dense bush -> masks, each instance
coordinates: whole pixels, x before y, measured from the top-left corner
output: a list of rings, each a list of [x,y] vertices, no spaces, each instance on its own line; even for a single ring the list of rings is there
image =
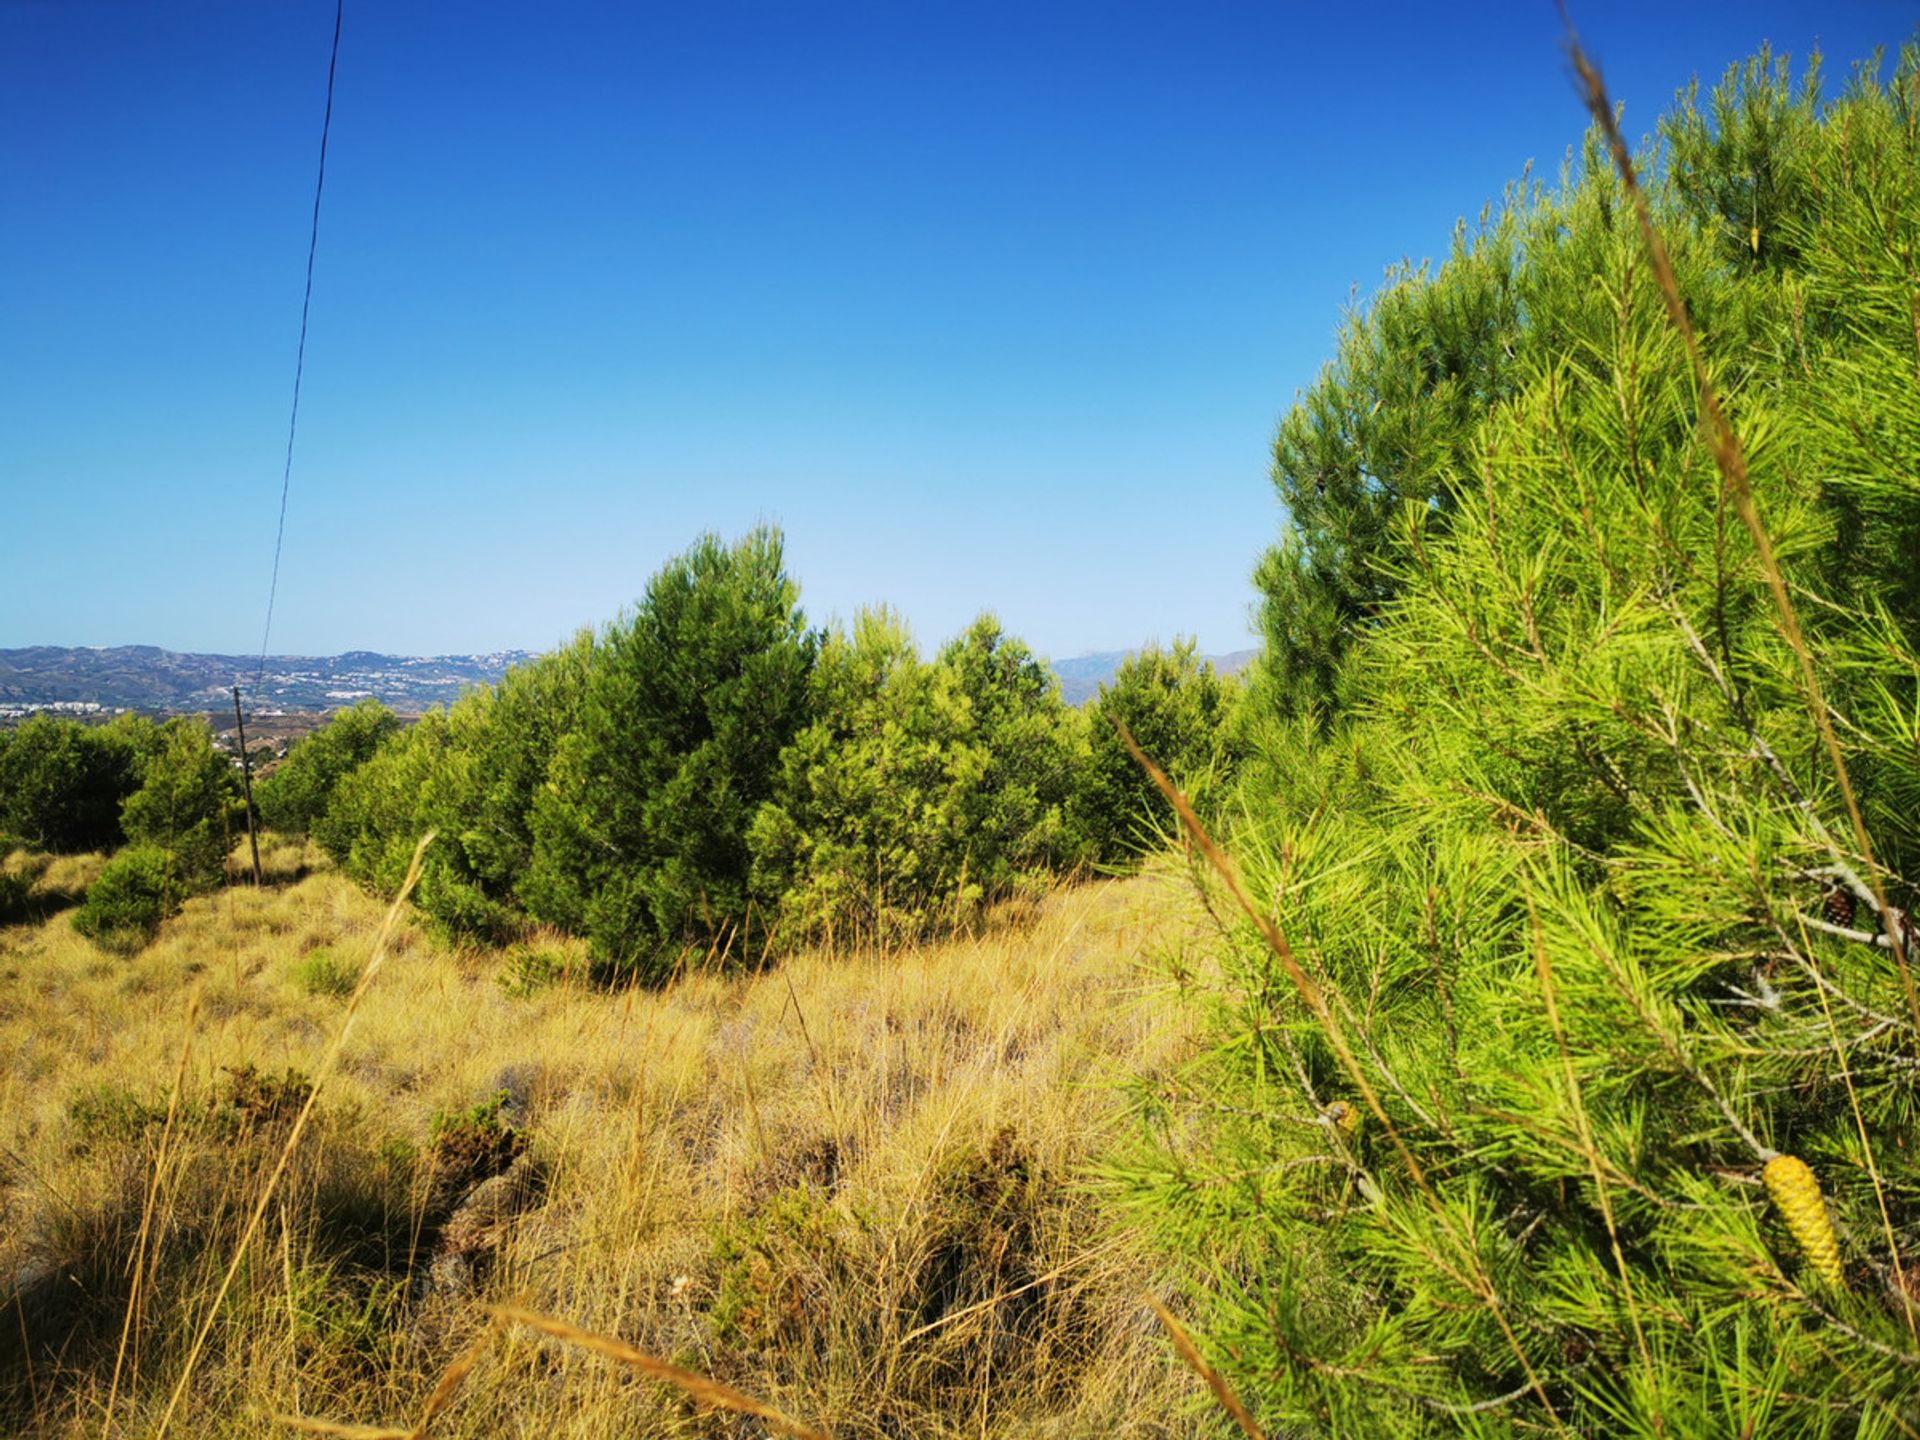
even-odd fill
[[[1072,818],[1073,800],[1087,754],[1085,716],[1065,709],[1054,672],[1022,641],[1007,634],[992,615],[984,615],[940,651],[935,664],[954,674],[954,687],[968,705],[970,733],[978,749],[979,772],[955,820],[961,843],[969,857],[968,871],[988,898],[1010,892],[1026,872],[1070,872],[1086,859],[1086,844]]]
[[[239,809],[239,788],[230,760],[213,746],[206,724],[197,720],[176,719],[141,733],[152,749],[141,769],[142,783],[123,803],[120,828],[128,842],[90,887],[74,918],[75,928],[111,949],[136,949],[150,939],[163,920],[178,912],[185,899],[219,881],[232,835],[245,820]]]
[[[183,894],[173,857],[160,846],[136,843],[120,850],[88,888],[82,904],[73,912],[74,928],[105,948],[122,952],[137,951],[151,940],[164,920],[178,911]]]
[[[592,633],[583,630],[569,643],[531,663],[512,669],[497,686],[469,694],[447,714],[446,762],[437,768],[423,796],[422,819],[440,832],[421,881],[418,903],[448,926],[498,941],[510,936],[526,912],[521,883],[531,872],[534,852],[533,811],[562,738],[578,727],[596,645]]]
[[[316,841],[353,876],[381,892],[398,888],[420,835],[436,831],[414,899],[446,933],[511,944],[536,923],[588,938],[598,969],[659,975],[690,947],[744,959],[766,947],[828,937],[896,938],[968,921],[985,905],[1070,871],[1095,855],[1086,828],[1114,812],[1081,803],[1089,756],[1088,715],[1065,706],[1052,671],[987,615],[927,661],[894,615],[878,610],[826,638],[806,628],[775,531],[757,531],[731,547],[707,536],[654,577],[634,612],[398,731],[366,707],[338,718],[292,752],[269,813],[306,820]],[[1183,650],[1164,675],[1142,659],[1121,687],[1150,744],[1182,747],[1170,761],[1189,774],[1211,742],[1199,729],[1220,719],[1226,691]],[[352,769],[340,763],[378,729],[385,733]],[[322,814],[303,797],[331,788]]]
[[[1124,863],[1160,846],[1177,827],[1171,808],[1127,750],[1119,727],[1123,724],[1141,748],[1211,816],[1214,801],[1228,793],[1235,770],[1236,750],[1232,711],[1238,688],[1196,657],[1196,646],[1189,640],[1165,649],[1152,645],[1122,662],[1111,684],[1103,685],[1092,706],[1088,758],[1077,786],[1077,806],[1089,846],[1101,863]]]
[[[1076,859],[1078,842],[1065,828],[1066,790],[1080,742],[1081,718],[1061,704],[1056,681],[988,617],[929,664],[897,616],[878,609],[859,614],[851,631],[829,634],[812,674],[811,721],[782,753],[773,796],[756,814],[750,835],[754,887],[784,942],[840,936],[881,942],[964,921],[1028,876]]]
[[[600,963],[654,972],[685,945],[750,945],[748,825],[770,792],[780,752],[807,718],[808,682],[819,640],[805,625],[777,531],[758,530],[730,547],[709,535],[653,577],[635,611],[607,627],[588,670],[577,728],[562,738],[531,812],[535,851],[523,895],[534,916],[589,937]]]
[[[17,864],[5,857],[0,857],[0,925],[19,923],[31,917],[37,908],[35,890],[51,863],[50,856],[24,856]]]
[[[312,839],[339,865],[360,881],[382,891],[397,889],[408,859],[425,827],[421,801],[445,744],[447,724],[445,712],[431,711],[415,724],[392,733],[366,762],[339,778],[326,811],[312,822]]]
[[[1237,854],[1269,936],[1244,923],[1224,957],[1208,1063],[1148,1097],[1167,1128],[1136,1176],[1156,1224],[1197,1258],[1213,1347],[1238,1387],[1273,1426],[1295,1434],[1894,1435],[1920,1424],[1920,1151],[1920,999],[1913,988],[1920,629],[1912,577],[1920,503],[1913,248],[1920,237],[1920,153],[1910,52],[1891,87],[1861,79],[1825,108],[1765,58],[1732,74],[1703,114],[1690,96],[1666,126],[1673,164],[1651,166],[1653,211],[1741,448],[1715,447],[1698,377],[1664,302],[1629,197],[1596,139],[1561,187],[1511,206],[1487,255],[1422,282],[1432,314],[1475,316],[1491,293],[1524,296],[1492,366],[1436,364],[1410,396],[1383,389],[1376,421],[1437,445],[1390,505],[1336,484],[1268,565],[1270,619],[1329,575],[1371,578],[1322,592],[1343,638],[1322,656],[1271,630],[1262,692],[1273,745],[1250,773]],[[1357,322],[1362,352],[1396,345],[1384,307]],[[1282,433],[1317,432],[1319,393]]]
[[[1335,359],[1282,421],[1273,448],[1272,480],[1288,516],[1288,532],[1257,570],[1265,654],[1254,679],[1269,708],[1284,714],[1320,711],[1334,702],[1339,665],[1353,641],[1375,625],[1400,589],[1400,514],[1407,505],[1428,508],[1436,531],[1444,528],[1459,486],[1474,479],[1470,458],[1480,416],[1514,390],[1521,365],[1541,333],[1521,321],[1537,305],[1529,270],[1515,263],[1528,247],[1531,191],[1521,185],[1475,229],[1460,225],[1449,258],[1437,269],[1401,264],[1364,309],[1350,316],[1339,337]]]
[[[120,816],[122,802],[139,786],[145,761],[158,746],[157,732],[151,722],[127,715],[100,726],[39,714],[7,734],[7,743],[0,750],[0,834],[48,852],[72,853],[109,849],[122,841]]]
[[[325,814],[341,779],[370,759],[380,746],[401,727],[397,715],[377,701],[368,698],[332,716],[328,723],[299,743],[255,785],[255,796],[263,822],[275,829],[295,833],[308,832]]]
[[[143,766],[141,786],[122,804],[121,828],[130,844],[158,847],[169,855],[183,892],[199,887],[218,878],[232,839],[244,825],[244,814],[235,810],[240,789],[234,768],[226,755],[214,747],[207,726],[198,720],[174,719],[160,728],[160,745]]]
[[[568,645],[509,672],[497,686],[472,690],[447,711],[431,713],[405,732],[391,733],[368,761],[341,779],[328,810],[312,824],[315,839],[356,878],[385,893],[399,888],[420,835],[436,831],[415,896],[417,905],[448,933],[501,941],[526,919],[520,889],[532,859],[531,811],[561,736],[576,727],[594,640],[585,632]]]

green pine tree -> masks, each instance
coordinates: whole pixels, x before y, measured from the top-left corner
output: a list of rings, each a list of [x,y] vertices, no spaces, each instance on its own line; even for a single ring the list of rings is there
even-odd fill
[[[1920,1429],[1920,998],[1914,984],[1920,797],[1920,618],[1911,577],[1920,494],[1917,52],[1908,51],[1890,84],[1860,76],[1831,104],[1812,99],[1767,58],[1731,72],[1703,115],[1687,96],[1668,126],[1674,163],[1643,157],[1652,212],[1704,361],[1695,370],[1625,188],[1596,136],[1559,189],[1527,201],[1510,258],[1527,332],[1437,475],[1450,499],[1403,494],[1373,551],[1392,588],[1336,664],[1340,706],[1307,723],[1270,713],[1234,836],[1246,901],[1206,996],[1217,1042],[1191,1073],[1141,1089],[1157,1137],[1134,1161],[1131,1192],[1171,1244],[1189,1256],[1211,1346],[1238,1389],[1278,1433],[1338,1435],[1898,1435]],[[1728,242],[1741,191],[1728,168],[1745,167],[1764,221],[1758,260]],[[1707,387],[1730,418],[1738,450],[1716,442]]]
[[[534,859],[523,892],[537,917],[588,934],[602,963],[658,971],[685,945],[732,947],[742,955],[751,944],[748,829],[761,803],[769,797],[780,752],[807,718],[808,679],[819,644],[798,607],[798,587],[786,571],[779,532],[761,528],[730,547],[709,534],[652,578],[638,607],[602,634],[582,699],[579,728],[561,741],[533,809]]]

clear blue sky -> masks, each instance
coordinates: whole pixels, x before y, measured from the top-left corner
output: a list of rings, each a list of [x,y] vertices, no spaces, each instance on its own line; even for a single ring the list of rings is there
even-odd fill
[[[695,533],[778,521],[815,618],[890,600],[932,645],[986,607],[1056,657],[1192,632],[1215,652],[1247,645],[1251,566],[1282,520],[1265,473],[1275,420],[1324,360],[1343,306],[1399,257],[1430,255],[1531,159],[1552,168],[1582,128],[1550,0],[1472,5],[885,3],[510,4],[348,0],[274,651],[536,649],[619,610]],[[0,0],[0,645],[136,643],[241,653],[259,647],[273,539],[333,0]],[[1662,3],[1574,9],[1639,134],[1692,74],[1709,78],[1766,38],[1800,56],[1818,40],[1832,75],[1913,28],[1905,4]]]

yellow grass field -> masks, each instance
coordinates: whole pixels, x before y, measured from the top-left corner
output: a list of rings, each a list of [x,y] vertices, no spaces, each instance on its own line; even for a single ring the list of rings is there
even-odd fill
[[[1154,962],[1195,923],[1179,880],[1153,876],[1068,887],[977,935],[895,953],[805,953],[753,975],[690,971],[660,991],[614,990],[585,980],[579,948],[556,936],[505,953],[448,949],[402,914],[363,997],[351,999],[389,908],[338,877],[311,848],[273,842],[264,891],[237,885],[197,900],[131,959],[95,949],[57,911],[0,929],[0,1376],[26,1434],[73,1436],[290,1436],[299,1417],[342,1434],[465,1436],[741,1436],[808,1431],[846,1436],[1173,1436],[1217,1433],[1222,1419],[1170,1348],[1144,1297],[1171,1295],[1173,1279],[1118,1219],[1090,1169],[1130,1133],[1124,1080],[1176,1067],[1194,1044]],[[619,1340],[698,1379],[666,1379],[497,1313],[505,1303]],[[88,861],[62,860],[39,883],[49,909],[86,882]],[[332,1070],[326,1056],[353,1012]]]

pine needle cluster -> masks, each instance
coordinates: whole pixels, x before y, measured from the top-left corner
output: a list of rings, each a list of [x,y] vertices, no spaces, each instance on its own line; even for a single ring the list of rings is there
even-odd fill
[[[1269,720],[1233,839],[1257,924],[1221,903],[1214,1048],[1202,1064],[1141,1091],[1153,1138],[1130,1175],[1142,1211],[1198,1262],[1201,1326],[1224,1373],[1267,1423],[1298,1434],[1901,1435],[1920,1429],[1920,929],[1913,924],[1920,826],[1920,54],[1909,49],[1887,82],[1864,69],[1831,101],[1768,54],[1735,68],[1710,96],[1683,95],[1629,184],[1598,125],[1554,187],[1526,186],[1438,272],[1404,275],[1348,329],[1340,359],[1283,427],[1276,455],[1282,496],[1314,493],[1263,570],[1270,639],[1254,694]]]

